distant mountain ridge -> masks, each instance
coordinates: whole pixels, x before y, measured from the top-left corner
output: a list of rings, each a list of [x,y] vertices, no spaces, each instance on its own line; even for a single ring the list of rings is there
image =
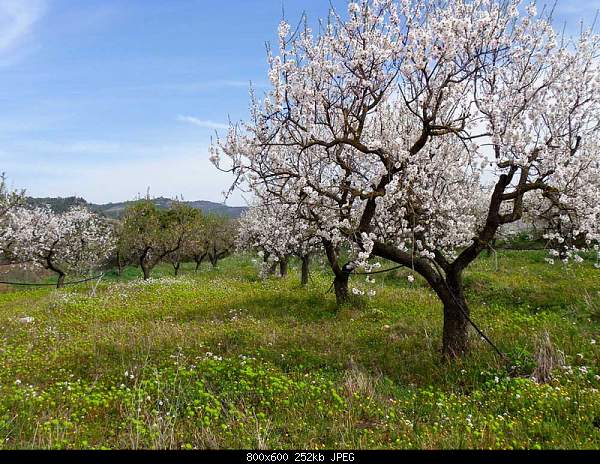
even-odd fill
[[[73,197],[52,197],[40,198],[28,197],[26,200],[29,205],[36,206],[48,205],[54,212],[62,212],[74,206],[85,206],[95,212],[111,218],[117,219],[121,217],[127,207],[135,202],[135,200],[115,203],[99,204],[89,203],[83,198],[71,196]],[[234,218],[239,218],[248,207],[236,207],[214,202],[201,200],[195,201],[183,201],[183,203],[207,213],[213,213],[228,216]],[[163,209],[168,209],[174,200],[167,198],[159,197],[152,199],[157,207]]]

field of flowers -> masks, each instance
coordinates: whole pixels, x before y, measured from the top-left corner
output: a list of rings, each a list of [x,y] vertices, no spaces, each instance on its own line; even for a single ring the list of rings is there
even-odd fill
[[[314,266],[307,290],[300,287],[296,262],[287,278],[261,281],[250,257],[235,257],[224,260],[216,271],[206,267],[196,273],[187,265],[179,278],[168,277],[169,267],[157,268],[156,278],[142,282],[136,269],[128,269],[124,277],[107,276],[92,295],[92,283],[60,290],[3,288],[0,294],[0,448],[404,448],[600,448],[600,271],[589,262],[567,266],[544,263],[544,252],[506,252],[479,260],[467,276],[468,296],[474,319],[508,356],[508,365],[473,332],[473,354],[456,364],[443,363],[439,353],[441,334],[441,307],[434,295],[418,278],[412,283],[403,269],[379,276],[368,287],[363,276],[352,278],[355,288],[376,290],[375,296],[364,295],[336,313],[334,296],[327,292],[332,280],[324,267]]]

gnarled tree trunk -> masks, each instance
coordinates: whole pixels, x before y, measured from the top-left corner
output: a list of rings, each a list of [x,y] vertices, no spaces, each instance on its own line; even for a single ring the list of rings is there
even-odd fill
[[[65,273],[61,272],[58,277],[56,288],[62,288],[64,285],[65,277]]]
[[[178,276],[180,268],[181,263],[179,262],[177,262],[172,264],[174,269],[174,275],[177,276]]]
[[[466,307],[463,300],[458,302],[444,302],[444,312],[443,333],[442,352],[445,357],[452,358],[460,357],[468,353],[469,349],[468,328],[468,320],[466,316]]]
[[[333,285],[335,293],[336,299],[336,303],[338,307],[342,305],[348,301],[349,292],[348,289],[349,276],[349,272],[345,272],[342,270],[335,274]]]
[[[143,251],[139,257],[139,264],[141,269],[143,273],[143,279],[147,281],[150,277],[150,274],[153,267],[149,259],[151,248],[148,247]]]
[[[145,263],[141,263],[141,267],[143,274],[143,278],[144,280],[148,280],[150,278],[151,272],[151,268]]]
[[[147,254],[144,254],[140,259],[140,266],[142,270],[143,274],[143,279],[147,281],[150,277],[150,275],[152,267],[146,258]]]
[[[64,286],[65,276],[66,276],[65,272],[56,265],[53,260],[54,256],[54,251],[51,251],[46,258],[46,268],[58,274],[58,278],[56,288],[61,288]]]
[[[470,313],[466,299],[464,295],[464,288],[461,275],[450,273],[445,280],[440,284],[440,288],[436,290],[442,301],[444,308],[442,347],[442,352],[445,358],[454,358],[461,357],[468,353],[469,349],[469,339],[468,335],[469,323],[468,318]]]
[[[338,250],[333,246],[331,242],[324,240],[323,243],[330,266],[334,274],[334,279],[333,286],[336,297],[336,304],[338,308],[348,301],[349,294],[348,289],[349,278],[351,271],[351,263],[347,263],[340,267],[339,262]]]
[[[218,261],[220,257],[219,254],[214,246],[211,253],[210,251],[208,255],[213,269],[217,267]]]

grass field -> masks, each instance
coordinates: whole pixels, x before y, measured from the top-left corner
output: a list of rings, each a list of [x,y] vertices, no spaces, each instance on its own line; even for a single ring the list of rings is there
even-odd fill
[[[376,297],[362,297],[335,314],[335,296],[327,292],[332,280],[324,267],[314,266],[308,290],[300,288],[297,263],[287,278],[260,281],[249,257],[235,257],[224,260],[216,271],[204,266],[197,274],[187,265],[182,276],[172,279],[168,265],[156,269],[157,279],[141,282],[137,269],[128,269],[120,280],[109,274],[91,297],[91,283],[59,291],[48,289],[4,289],[0,296],[0,448],[600,448],[600,271],[589,262],[567,267],[543,263],[544,252],[505,252],[496,257],[481,258],[467,275],[468,296],[474,319],[510,358],[511,371],[473,331],[473,353],[459,364],[442,363],[439,352],[442,322],[440,303],[419,279],[410,285],[403,269],[376,280]],[[559,364],[548,384],[532,380],[541,348],[546,350],[545,362],[552,358]],[[354,277],[353,286],[367,288],[363,278]]]

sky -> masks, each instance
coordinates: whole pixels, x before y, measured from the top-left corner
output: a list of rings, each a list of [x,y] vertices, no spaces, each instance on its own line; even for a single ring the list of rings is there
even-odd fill
[[[152,196],[181,196],[187,200],[224,201],[223,192],[231,185],[231,176],[217,170],[208,159],[208,147],[216,132],[224,136],[229,119],[235,121],[247,117],[250,81],[259,95],[267,89],[266,41],[276,45],[276,31],[283,14],[292,24],[305,12],[312,20],[326,16],[330,0],[6,0],[0,0],[0,172],[5,172],[12,188],[25,188],[30,196],[80,196],[96,203],[130,200],[149,191]],[[600,6],[600,0],[559,0],[555,16],[556,24],[575,32],[581,18],[590,23]],[[232,205],[244,205],[246,200],[236,192],[226,203]],[[335,7],[344,7],[346,0],[331,0]]]

